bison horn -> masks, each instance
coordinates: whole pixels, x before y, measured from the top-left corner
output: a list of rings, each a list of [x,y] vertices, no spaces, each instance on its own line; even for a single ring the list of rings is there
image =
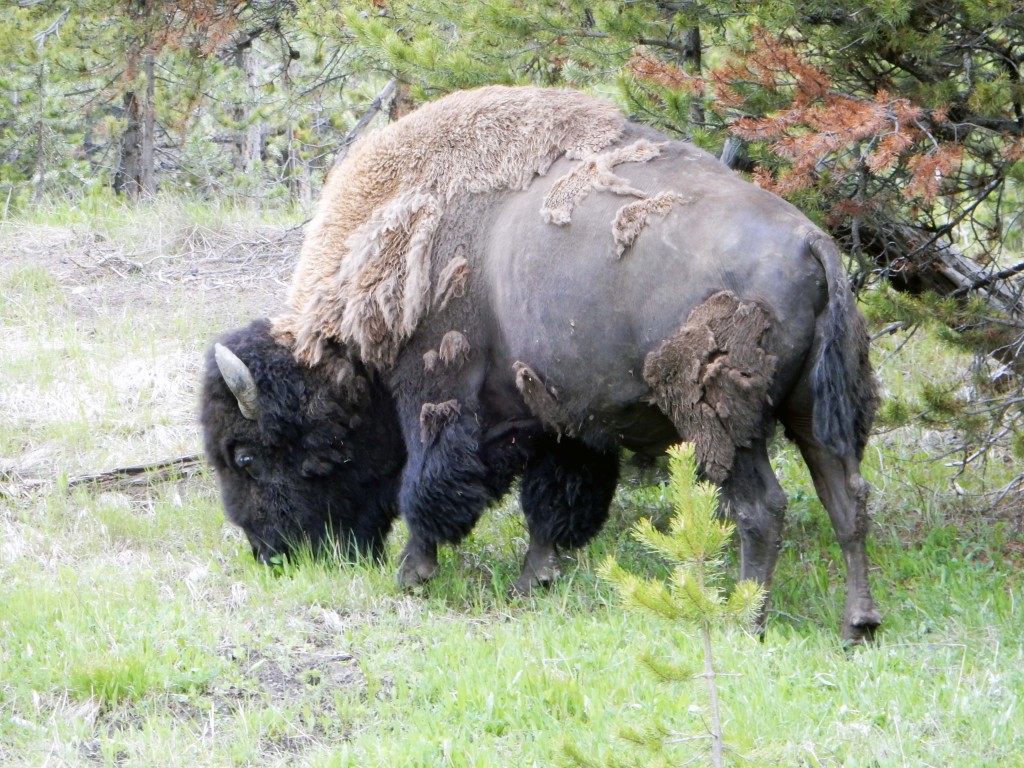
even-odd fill
[[[258,390],[254,377],[246,365],[232,352],[226,347],[218,343],[214,345],[214,356],[220,373],[226,384],[237,400],[239,409],[244,418],[251,420],[257,420],[259,415]]]

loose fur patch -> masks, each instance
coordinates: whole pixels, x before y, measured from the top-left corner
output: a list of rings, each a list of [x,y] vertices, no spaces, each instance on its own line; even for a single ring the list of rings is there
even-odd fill
[[[492,86],[453,94],[426,105],[385,128],[359,140],[341,166],[328,176],[316,214],[308,229],[290,289],[287,310],[273,321],[279,335],[292,334],[296,359],[310,366],[319,362],[326,340],[335,339],[354,347],[366,364],[386,369],[433,300],[442,305],[463,288],[469,264],[432,265],[430,244],[439,218],[457,195],[524,188],[562,155],[577,160],[601,151],[620,137],[626,119],[610,104],[571,90]]]
[[[423,356],[424,371],[428,373],[432,373],[435,371],[439,358],[438,352],[435,350],[428,350]]]
[[[419,421],[421,442],[424,445],[432,444],[444,428],[457,420],[461,413],[461,405],[457,400],[453,399],[440,403],[433,403],[427,402],[422,405]]]
[[[658,156],[664,143],[657,144],[643,139],[636,142],[585,158],[579,165],[556,182],[545,197],[541,210],[541,217],[546,222],[564,226],[571,221],[572,212],[591,190],[606,191],[619,195],[628,195],[643,198],[646,193],[631,186],[628,181],[616,175],[612,170],[617,165],[629,162],[646,162]]]
[[[342,339],[358,348],[365,362],[385,366],[391,363],[401,344],[412,334],[429,305],[431,245],[442,210],[436,196],[416,191],[402,194],[377,210],[347,241],[347,257],[337,266],[333,280],[324,283],[310,305],[310,313],[320,318],[319,325],[302,325],[297,336],[298,348],[316,347],[321,355],[324,337]]]
[[[572,425],[568,414],[557,399],[557,391],[548,388],[540,377],[525,363],[518,361],[513,364],[516,385],[530,411],[544,423],[559,433],[573,438],[578,432]]]
[[[684,440],[694,443],[697,458],[708,479],[720,483],[727,478],[732,468],[736,447],[748,446],[765,431],[765,409],[770,404],[769,391],[778,358],[769,351],[772,316],[760,303],[740,301],[732,292],[723,291],[715,294],[692,310],[686,322],[679,331],[646,357],[643,375],[652,389],[656,405],[669,415]]]
[[[434,297],[434,304],[438,311],[443,310],[452,298],[459,298],[465,295],[469,274],[469,264],[464,254],[464,249],[461,245],[455,249],[455,254],[442,269],[437,279],[437,285]]]
[[[618,210],[612,225],[612,233],[616,243],[617,251],[619,258],[633,244],[646,225],[651,215],[666,216],[674,204],[686,202],[686,198],[678,192],[664,191],[652,197],[628,203]]]
[[[451,330],[444,335],[440,344],[438,352],[440,361],[448,367],[457,366],[461,366],[468,359],[470,352],[470,344],[464,335],[460,332],[455,330]]]

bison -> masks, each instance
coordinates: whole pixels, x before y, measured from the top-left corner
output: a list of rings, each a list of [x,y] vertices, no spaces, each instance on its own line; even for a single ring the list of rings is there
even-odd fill
[[[417,586],[436,573],[438,544],[460,542],[486,508],[520,478],[519,493],[530,541],[516,589],[525,592],[557,575],[557,551],[585,544],[605,522],[618,477],[620,448],[653,455],[681,439],[694,443],[702,475],[720,485],[724,510],[738,523],[742,575],[769,587],[781,544],[786,497],[769,462],[767,444],[778,423],[798,446],[837,534],[846,564],[847,594],[842,633],[852,642],[870,638],[881,621],[868,585],[866,483],[858,470],[878,400],[865,331],[834,243],[793,206],[741,178],[702,150],[628,121],[608,104],[575,91],[490,87],[449,95],[362,139],[329,178],[305,239],[285,308],[277,315],[226,335],[209,352],[203,383],[201,423],[228,517],[245,531],[258,558],[266,561],[303,540],[379,555],[394,517],[401,515],[410,531],[398,574],[403,586]]]

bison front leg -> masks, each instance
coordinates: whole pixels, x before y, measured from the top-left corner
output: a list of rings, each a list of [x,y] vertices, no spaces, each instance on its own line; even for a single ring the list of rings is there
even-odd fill
[[[437,549],[439,544],[456,544],[468,534],[488,504],[507,489],[508,481],[502,486],[499,478],[494,477],[480,456],[480,441],[475,416],[459,407],[455,400],[438,404],[426,403],[416,410],[418,418],[403,425],[408,453],[399,494],[399,509],[409,531],[409,540],[403,552],[398,579],[401,586],[408,588],[416,587],[433,577],[438,568]]]
[[[731,473],[722,485],[722,493],[725,511],[734,521],[739,532],[741,561],[739,578],[754,580],[769,591],[782,543],[782,534],[787,498],[773,470],[763,441],[757,441],[749,448],[737,448]],[[767,613],[766,600],[753,628],[758,632],[763,632]]]
[[[602,452],[591,449],[581,442],[567,438],[546,437],[541,443],[537,452],[527,463],[522,479],[521,503],[531,538],[521,574],[513,587],[514,592],[529,594],[535,587],[551,583],[559,574],[558,549],[580,547],[593,537],[607,519],[609,507],[618,479],[618,451]]]

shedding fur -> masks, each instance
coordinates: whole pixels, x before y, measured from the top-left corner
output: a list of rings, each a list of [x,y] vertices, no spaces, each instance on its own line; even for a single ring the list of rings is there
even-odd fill
[[[438,220],[457,195],[524,188],[562,155],[577,160],[601,151],[620,137],[626,121],[611,104],[574,91],[493,86],[453,94],[426,105],[385,128],[360,139],[342,165],[327,178],[317,212],[308,229],[290,289],[286,312],[274,319],[275,333],[292,335],[296,359],[310,366],[320,361],[326,341],[334,339],[354,347],[364,362],[380,369],[392,365],[396,351],[411,334],[435,295],[442,304],[462,290],[469,264],[449,263],[434,282],[430,245]]]
[[[656,215],[664,218],[668,213],[674,204],[683,204],[688,200],[678,192],[665,191],[654,196],[628,203],[618,210],[612,225],[612,233],[616,243],[618,257],[621,257],[626,250],[632,246],[636,239],[646,226],[650,217]]]
[[[573,210],[592,190],[610,192],[614,194],[644,198],[646,193],[630,185],[628,181],[616,175],[612,169],[619,164],[630,162],[646,162],[659,156],[664,143],[656,143],[643,139],[631,144],[611,149],[605,152],[587,157],[575,168],[556,182],[544,199],[540,214],[545,222],[563,225],[570,223]]]
[[[769,389],[778,359],[768,350],[772,317],[760,303],[740,301],[731,291],[720,291],[693,309],[683,327],[646,357],[643,376],[652,389],[655,403],[672,419],[683,439],[694,443],[697,458],[706,476],[715,483],[722,483],[729,476],[737,447],[748,447],[765,429],[764,411],[770,404]]]
[[[434,299],[434,304],[438,311],[443,310],[452,298],[460,298],[465,295],[469,276],[469,263],[464,254],[463,246],[457,246],[454,255],[441,270],[438,276]]]
[[[416,191],[402,194],[374,212],[367,222],[348,239],[346,258],[341,261],[334,280],[324,285],[312,305],[320,319],[317,326],[302,325],[297,336],[299,349],[318,344],[316,334],[344,340],[361,350],[364,361],[383,366],[390,365],[402,343],[412,334],[430,304],[430,260],[433,237],[442,213],[436,196]],[[340,309],[336,315],[331,308]]]
[[[471,347],[465,335],[458,331],[450,330],[443,337],[438,350],[439,359],[446,367],[461,366],[468,360]]]
[[[420,427],[420,438],[423,445],[432,444],[446,427],[454,422],[461,415],[461,406],[457,400],[453,399],[440,403],[425,402],[422,406],[419,419]]]
[[[435,350],[429,350],[423,354],[423,359],[424,371],[427,373],[433,373],[436,369],[439,358],[438,352]]]
[[[530,411],[545,424],[562,434],[572,437],[576,436],[577,431],[572,425],[568,414],[557,398],[557,391],[546,386],[542,379],[525,363],[517,360],[513,366],[516,386]]]

